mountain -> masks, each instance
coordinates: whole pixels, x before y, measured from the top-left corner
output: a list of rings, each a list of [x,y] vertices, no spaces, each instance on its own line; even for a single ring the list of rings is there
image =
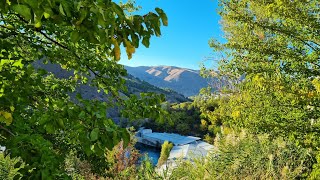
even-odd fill
[[[123,93],[128,96],[130,94],[137,94],[137,95],[142,92],[153,92],[165,95],[168,102],[175,103],[179,103],[189,101],[191,100],[185,97],[185,96],[174,91],[170,89],[163,89],[156,86],[152,85],[145,81],[140,80],[140,79],[135,77],[130,74],[128,74],[126,78],[125,76],[126,81],[126,85],[128,89],[128,93]]]
[[[126,79],[126,85],[128,89],[128,92],[122,92],[123,95],[129,96],[130,94],[134,94],[139,95],[139,93],[144,92],[152,92],[164,94],[166,96],[166,100],[172,103],[179,103],[189,101],[191,101],[183,95],[169,89],[163,89],[150,84],[147,82],[128,74],[127,77],[123,77]],[[53,73],[56,77],[61,78],[68,78],[73,75],[73,71],[68,71],[61,68],[60,65],[48,63],[49,64],[43,64],[41,60],[37,61],[33,64],[35,68],[41,68],[49,72]],[[81,96],[85,99],[95,99],[105,101],[108,97],[108,96],[101,92],[97,92],[97,88],[87,85],[82,85],[76,89],[76,92],[81,94]]]
[[[199,70],[194,70],[185,68],[170,66],[145,66],[133,67],[125,66],[128,73],[134,76],[155,86],[163,88],[168,88],[182,94],[187,97],[197,95],[202,87],[207,87],[208,83],[206,79],[200,76]]]

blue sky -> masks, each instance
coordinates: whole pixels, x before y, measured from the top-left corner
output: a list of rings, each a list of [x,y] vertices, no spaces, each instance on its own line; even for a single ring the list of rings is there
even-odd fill
[[[220,42],[222,39],[222,32],[219,23],[220,18],[217,12],[218,5],[217,0],[197,0],[199,1],[191,0],[136,0],[136,4],[142,6],[142,9],[139,13],[143,14],[150,11],[154,11],[154,7],[160,7],[165,11],[168,17],[169,26],[162,28],[162,37],[152,37],[150,47],[146,48],[142,45],[137,49],[131,60],[127,59],[125,51],[122,51],[121,62],[119,63],[130,66],[148,66],[165,65],[176,66],[194,69],[199,69],[199,63],[205,59],[205,57],[212,56],[212,51],[207,42],[212,38],[218,39]]]

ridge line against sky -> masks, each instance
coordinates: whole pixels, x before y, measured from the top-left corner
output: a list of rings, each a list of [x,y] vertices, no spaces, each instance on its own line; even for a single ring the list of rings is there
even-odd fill
[[[144,14],[150,11],[154,11],[156,7],[162,8],[166,13],[168,17],[169,23],[168,27],[162,27],[162,36],[158,37],[151,37],[150,48],[145,48],[142,44],[137,49],[131,60],[128,59],[123,47],[122,50],[121,59],[119,63],[125,65],[134,67],[139,66],[156,66],[161,65],[174,66],[198,70],[201,62],[207,57],[213,56],[213,52],[208,43],[211,38],[215,38],[219,41],[224,41],[222,32],[219,23],[220,17],[217,12],[218,4],[217,0],[200,0],[202,1],[186,0],[136,0],[136,5],[141,6],[142,10],[137,14]]]

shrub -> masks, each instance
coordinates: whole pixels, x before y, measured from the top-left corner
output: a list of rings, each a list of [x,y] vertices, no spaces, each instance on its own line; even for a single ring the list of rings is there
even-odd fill
[[[164,164],[167,160],[170,154],[171,149],[173,148],[173,144],[168,142],[169,141],[165,141],[162,145],[160,156],[160,158],[159,158],[157,166],[160,166]]]
[[[136,142],[129,143],[128,147],[124,147],[123,142],[122,140],[118,145],[114,147],[112,151],[108,151],[108,153],[106,153],[106,158],[108,163],[110,167],[107,170],[107,176],[113,179],[130,179],[130,177],[133,177],[137,170],[137,165],[140,155],[137,149],[135,149],[134,144]]]
[[[22,178],[22,174],[20,173],[19,172],[20,169],[24,168],[25,164],[26,163],[22,162],[21,158],[12,158],[12,160],[9,156],[5,156],[1,151],[0,154],[0,179],[7,180],[20,179]]]
[[[313,180],[315,180],[320,179],[320,152],[318,152],[318,154],[316,158],[317,160],[317,164],[316,162],[313,166],[313,169],[308,179]]]
[[[216,145],[218,149],[215,153],[210,154],[207,158],[197,159],[192,162],[188,161],[184,161],[178,162],[178,167],[174,169],[171,175],[171,179],[287,179],[306,178],[310,171],[312,163],[312,159],[310,155],[310,150],[298,147],[294,144],[279,138],[271,140],[268,135],[253,135],[243,132],[239,134],[234,133],[227,135],[221,136],[216,139]]]

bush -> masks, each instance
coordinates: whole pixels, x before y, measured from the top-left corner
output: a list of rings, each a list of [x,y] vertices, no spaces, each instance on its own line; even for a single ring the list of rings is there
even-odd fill
[[[141,179],[147,179],[145,180],[154,179],[161,179],[157,173],[156,174],[155,168],[152,163],[150,159],[146,154],[141,163],[138,167],[137,172],[135,178],[140,180]],[[133,177],[135,176],[130,176]]]
[[[178,167],[174,169],[171,175],[171,179],[287,179],[306,178],[311,171],[312,161],[309,150],[299,147],[292,143],[284,141],[281,137],[271,141],[267,135],[253,135],[243,132],[239,134],[232,133],[216,139],[216,145],[218,149],[215,153],[210,154],[206,159],[197,159],[193,162],[187,161],[178,162]]]
[[[106,153],[106,158],[108,163],[110,167],[107,170],[107,176],[113,179],[129,179],[134,176],[135,173],[136,175],[137,169],[138,160],[140,156],[139,152],[134,146],[135,142],[131,142],[127,147],[124,147],[123,142],[122,140],[118,145],[114,147],[112,151],[108,151],[107,155]]]
[[[20,173],[19,172],[20,169],[24,168],[25,164],[26,163],[22,162],[21,158],[12,158],[12,159],[8,156],[6,156],[2,153],[0,151],[0,179],[7,180],[20,179],[22,178],[22,174]]]
[[[318,152],[318,154],[316,158],[317,160],[317,164],[316,162],[313,166],[313,169],[308,179],[313,180],[315,180],[320,179],[320,152]]]
[[[157,167],[158,165],[158,167],[164,164],[167,160],[170,154],[171,149],[173,148],[173,144],[168,142],[169,141],[165,141],[162,145],[160,156],[159,160],[158,161]]]

